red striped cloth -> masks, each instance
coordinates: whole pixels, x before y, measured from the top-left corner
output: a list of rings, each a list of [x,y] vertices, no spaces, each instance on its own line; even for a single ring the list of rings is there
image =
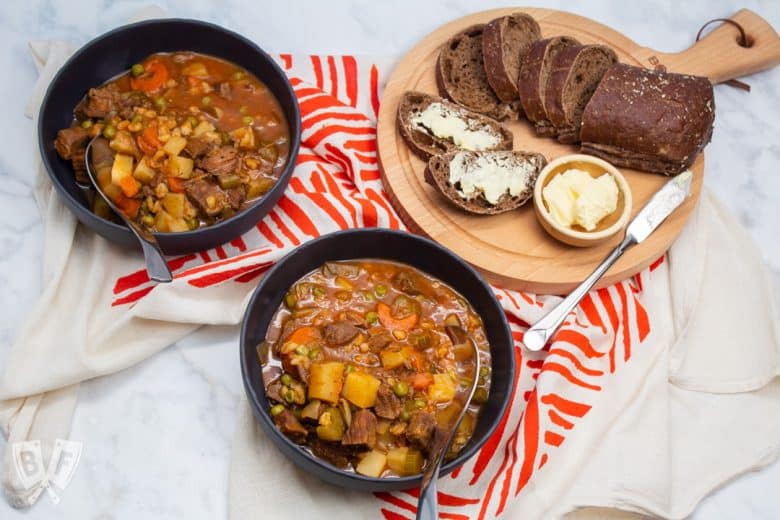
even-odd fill
[[[276,207],[249,232],[218,248],[169,260],[176,277],[199,289],[224,284],[253,284],[279,258],[307,240],[332,231],[355,227],[404,227],[384,192],[379,176],[376,151],[375,120],[379,104],[382,76],[386,66],[350,56],[321,56],[299,57],[281,55],[279,61],[288,72],[301,108],[303,128],[301,149],[290,185]],[[627,364],[650,332],[651,321],[640,299],[648,273],[664,261],[660,259],[648,271],[608,288],[590,293],[544,352],[528,353],[516,348],[517,369],[511,405],[495,433],[478,454],[441,483],[439,498],[441,519],[490,518],[501,514],[541,467],[557,454],[570,436],[577,435],[577,424],[591,412],[607,382]],[[495,294],[505,309],[518,348],[528,324],[556,302],[557,298],[495,288]],[[118,277],[113,285],[114,307],[129,306],[145,297],[154,287],[140,265],[138,270]],[[403,492],[375,494],[377,513],[389,520],[414,518],[417,489]]]

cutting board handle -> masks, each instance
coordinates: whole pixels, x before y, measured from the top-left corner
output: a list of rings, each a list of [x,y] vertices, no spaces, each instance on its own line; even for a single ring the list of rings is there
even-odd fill
[[[780,37],[769,23],[751,10],[743,9],[729,17],[743,28],[747,37],[747,46],[740,45],[740,32],[737,27],[729,23],[723,23],[707,34],[685,51],[670,54],[660,53],[647,48],[641,49],[638,56],[646,66],[657,69],[708,77],[715,84],[768,69],[780,64]]]

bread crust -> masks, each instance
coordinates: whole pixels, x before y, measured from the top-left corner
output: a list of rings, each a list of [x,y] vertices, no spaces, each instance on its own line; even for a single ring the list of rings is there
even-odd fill
[[[468,109],[488,116],[497,120],[518,119],[520,112],[519,100],[509,103],[502,102],[493,91],[486,77],[482,52],[482,40],[485,24],[477,24],[460,31],[443,45],[436,62],[436,80],[440,95]]]
[[[439,102],[462,114],[469,119],[479,124],[487,126],[494,130],[502,139],[494,150],[512,150],[513,136],[512,132],[496,121],[483,115],[468,110],[438,97],[420,92],[409,91],[404,93],[399,103],[396,120],[398,130],[404,140],[413,152],[425,161],[435,155],[460,150],[457,146],[449,140],[437,138],[425,132],[415,130],[411,122],[412,115],[423,110],[432,103]]]
[[[617,165],[670,175],[676,174],[690,167],[712,136],[715,106],[712,86],[708,78],[655,71],[618,63],[608,70],[583,112],[581,132],[582,151],[601,157]]]
[[[495,19],[488,23],[483,30],[482,49],[485,70],[488,82],[499,99],[504,102],[510,103],[519,99],[519,93],[517,87],[520,67],[532,44],[541,38],[541,30],[535,19],[526,13],[519,12]]]
[[[561,36],[537,41],[531,47],[521,67],[517,85],[523,111],[528,119],[535,124],[537,135],[555,135],[555,130],[549,122],[544,106],[544,90],[552,60],[557,52],[569,46],[580,45],[576,39],[565,36]]]
[[[515,157],[533,162],[535,170],[529,180],[526,190],[517,196],[511,197],[507,194],[501,197],[497,204],[493,205],[481,196],[468,200],[461,197],[454,186],[448,182],[450,163],[458,151],[434,156],[429,160],[424,173],[424,180],[432,186],[450,203],[464,211],[475,214],[484,215],[493,215],[517,209],[528,201],[533,195],[534,185],[537,177],[548,161],[542,154],[530,152],[518,151],[504,152],[511,154]],[[488,154],[496,152],[464,152],[475,158],[483,154]]]
[[[611,64],[617,62],[617,55],[611,48],[601,45],[582,45],[565,47],[556,54],[552,63],[544,91],[544,107],[549,121],[555,129],[559,141],[565,144],[578,142],[581,111],[567,103],[566,96],[572,90],[581,89],[577,102],[583,109]],[[591,70],[583,70],[586,59],[595,62]]]

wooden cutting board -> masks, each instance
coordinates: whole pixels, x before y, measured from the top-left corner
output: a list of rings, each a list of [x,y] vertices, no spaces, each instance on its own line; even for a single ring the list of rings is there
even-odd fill
[[[389,79],[383,95],[378,119],[377,138],[381,173],[386,190],[405,223],[413,231],[427,236],[452,250],[477,268],[489,281],[504,287],[549,294],[565,294],[582,281],[623,237],[592,248],[575,248],[558,242],[547,234],[536,220],[531,200],[520,209],[496,216],[475,216],[454,208],[423,180],[424,162],[410,152],[396,128],[396,115],[399,99],[405,91],[414,90],[437,94],[434,70],[440,46],[457,32],[469,26],[517,11],[529,13],[539,22],[544,37],[572,35],[584,43],[599,43],[613,47],[622,62],[644,67],[705,76],[718,83],[766,69],[780,63],[780,38],[768,23],[751,11],[741,10],[731,18],[745,29],[750,47],[738,45],[739,30],[729,24],[722,24],[686,51],[675,54],[665,54],[640,46],[618,32],[594,21],[574,14],[546,9],[518,8],[491,10],[469,15],[444,25],[426,37],[404,56]],[[680,232],[695,206],[701,192],[705,162],[702,154],[693,165],[692,196],[644,242],[628,250],[603,278],[598,286],[609,285],[637,273],[662,256]],[[506,123],[514,134],[514,149],[542,152],[549,160],[577,151],[577,147],[562,145],[553,139],[536,137],[530,124],[522,120]],[[630,184],[635,214],[666,180],[664,176],[627,169],[621,169]]]

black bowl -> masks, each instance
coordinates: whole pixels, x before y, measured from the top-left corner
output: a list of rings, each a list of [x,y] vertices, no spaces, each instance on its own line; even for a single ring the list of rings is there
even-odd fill
[[[53,145],[58,130],[69,126],[73,118],[73,109],[90,87],[95,87],[118,75],[153,53],[187,50],[215,56],[240,65],[258,77],[269,88],[281,105],[290,128],[290,152],[287,164],[273,188],[266,194],[233,217],[211,226],[185,232],[154,234],[165,254],[180,254],[208,249],[224,243],[247,231],[266,215],[282,195],[292,175],[300,142],[301,122],[297,99],[285,74],[269,55],[248,39],[216,25],[195,20],[173,19],[160,19],[141,22],[120,27],[94,39],[85,45],[66,62],[50,84],[41,107],[38,124],[39,146],[44,164],[55,187],[66,204],[82,223],[107,239],[127,247],[138,248],[139,244],[127,228],[99,217],[90,211],[86,198],[75,182],[71,164],[58,156]]]
[[[469,459],[488,439],[499,423],[509,403],[515,371],[515,361],[513,340],[505,315],[492,290],[475,270],[449,250],[429,240],[405,233],[381,229],[362,229],[332,233],[299,246],[280,261],[267,273],[257,288],[248,306],[243,320],[240,341],[240,354],[244,386],[255,416],[264,431],[284,454],[305,471],[331,483],[352,489],[368,491],[389,491],[419,486],[421,477],[413,476],[398,478],[373,478],[342,470],[315,456],[291,441],[278,430],[269,413],[270,405],[266,397],[256,347],[265,337],[269,323],[289,288],[302,277],[327,261],[364,258],[384,259],[406,263],[448,284],[466,298],[483,320],[490,345],[492,360],[492,378],[489,400],[484,406],[473,436],[456,458],[443,466],[442,475],[449,473]]]

